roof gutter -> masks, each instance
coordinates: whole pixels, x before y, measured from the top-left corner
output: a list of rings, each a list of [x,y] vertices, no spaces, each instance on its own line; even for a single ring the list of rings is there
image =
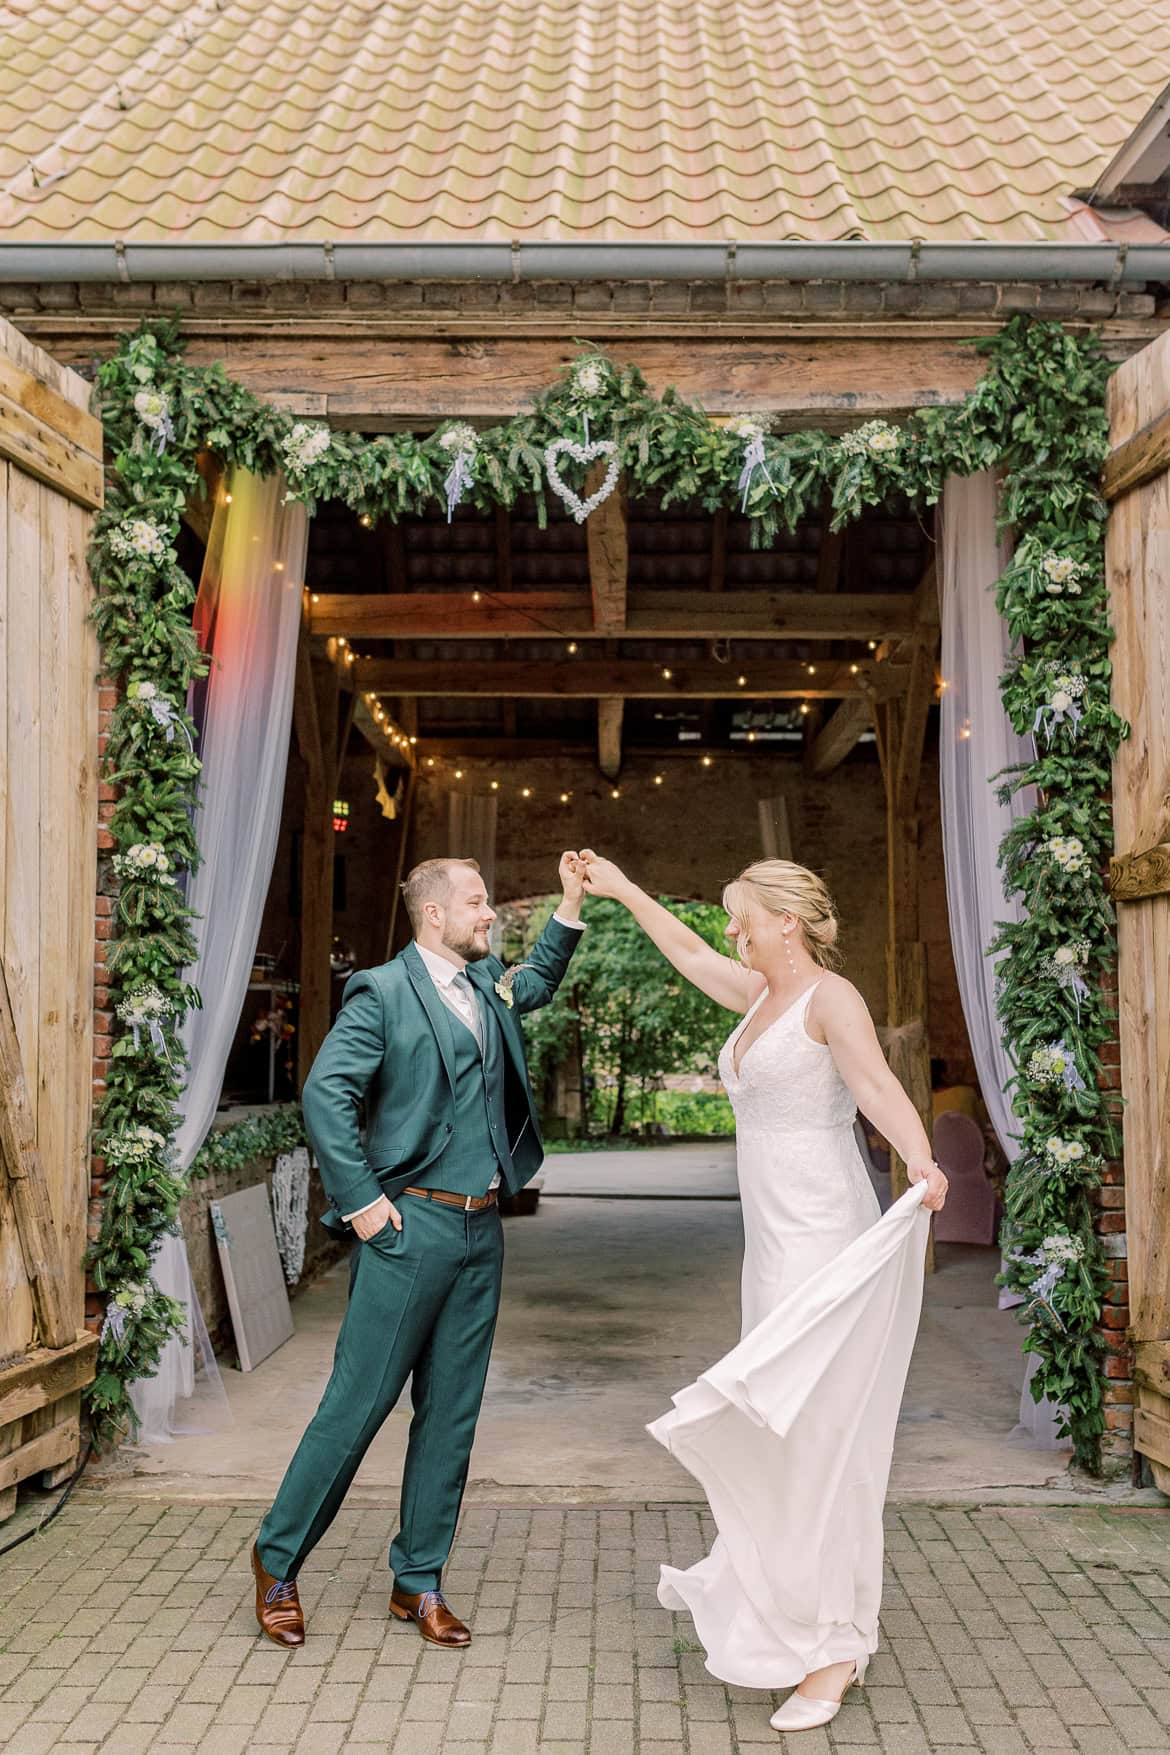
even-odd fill
[[[62,282],[111,283],[226,280],[260,282],[307,281],[725,281],[938,281],[1102,283],[1112,289],[1170,280],[1170,244],[845,241],[831,242],[527,242],[249,243],[153,242],[0,243],[0,283]]]

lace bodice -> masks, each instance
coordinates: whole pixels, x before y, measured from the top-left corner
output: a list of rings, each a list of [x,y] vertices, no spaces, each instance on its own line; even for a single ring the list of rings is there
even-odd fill
[[[810,1038],[804,1025],[817,982],[813,984],[743,1052],[738,1076],[735,1067],[735,1044],[767,994],[762,994],[724,1045],[719,1058],[719,1073],[735,1112],[737,1129],[786,1133],[852,1127],[856,1114],[856,1103],[838,1071],[829,1047]]]

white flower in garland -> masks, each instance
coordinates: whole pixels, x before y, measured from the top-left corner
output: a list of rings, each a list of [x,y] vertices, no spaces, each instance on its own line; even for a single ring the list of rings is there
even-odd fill
[[[1044,591],[1050,595],[1079,595],[1082,589],[1081,579],[1087,570],[1082,563],[1053,551],[1048,551],[1042,556],[1039,567]]]
[[[1011,1252],[1011,1259],[1017,1263],[1040,1269],[1029,1286],[1030,1303],[1041,1305],[1058,1328],[1063,1331],[1064,1325],[1050,1303],[1056,1287],[1069,1271],[1084,1259],[1085,1247],[1083,1239],[1062,1231],[1052,1233],[1045,1237],[1037,1250],[1029,1253],[1017,1251]]]
[[[302,474],[315,462],[329,451],[332,437],[328,428],[299,421],[292,427],[291,431],[281,444],[287,470],[294,475]]]
[[[115,855],[112,862],[116,875],[123,879],[149,880],[164,886],[173,886],[176,881],[170,869],[170,862],[164,848],[159,843],[139,843],[131,846],[123,853]]]
[[[438,445],[452,456],[452,462],[444,481],[448,523],[452,523],[453,513],[473,480],[473,463],[478,444],[478,435],[468,423],[457,423],[446,428],[439,436]]]
[[[166,1145],[164,1136],[148,1126],[140,1124],[110,1136],[101,1148],[101,1154],[108,1163],[115,1165],[140,1165],[163,1155]]]
[[[1042,731],[1049,742],[1055,728],[1067,721],[1075,732],[1085,714],[1080,704],[1086,692],[1088,682],[1076,667],[1061,669],[1057,664],[1051,664],[1045,669],[1049,680],[1046,700],[1037,708],[1033,726],[1034,733]]]
[[[1040,844],[1039,851],[1047,855],[1063,870],[1071,874],[1078,873],[1085,869],[1086,863],[1084,844],[1077,836],[1055,836],[1050,837]]]
[[[1048,1139],[1045,1146],[1045,1153],[1052,1169],[1062,1169],[1086,1162],[1088,1154],[1083,1143],[1076,1140],[1067,1140],[1057,1134]]]
[[[116,1008],[117,1017],[132,1033],[135,1049],[140,1049],[144,1029],[156,1052],[170,1063],[170,1057],[162,1027],[163,1023],[174,1015],[176,1008],[174,1002],[162,993],[154,983],[147,983],[131,992]]]
[[[1082,999],[1087,998],[1089,990],[1084,978],[1084,972],[1087,968],[1091,947],[1088,939],[1077,939],[1058,947],[1042,960],[1039,967],[1041,974],[1057,982],[1061,988],[1072,993],[1078,1016]]]
[[[1076,1065],[1075,1057],[1062,1038],[1056,1042],[1041,1046],[1033,1051],[1027,1064],[1027,1076],[1030,1082],[1043,1087],[1060,1085],[1068,1092],[1085,1090],[1085,1083]]]
[[[160,692],[156,684],[148,680],[131,682],[127,689],[127,700],[134,707],[140,710],[142,717],[163,731],[167,742],[173,742],[177,732],[181,732],[189,748],[193,749],[192,737],[178,706],[171,698]]]
[[[152,1281],[125,1284],[108,1301],[100,1337],[102,1342],[110,1341],[119,1346],[123,1346],[126,1328],[129,1322],[141,1319],[158,1293]]]
[[[167,535],[153,519],[136,518],[125,520],[108,532],[108,546],[117,559],[158,561],[164,558],[169,547]]]
[[[163,451],[166,445],[174,436],[169,400],[164,393],[154,388],[144,388],[135,393],[134,408],[142,425],[154,434],[153,446],[159,452]]]
[[[842,435],[839,444],[841,449],[850,455],[861,455],[876,459],[887,458],[896,453],[900,446],[902,435],[900,429],[882,420],[872,420],[853,430]]]
[[[608,387],[608,369],[606,363],[598,358],[589,358],[577,364],[571,374],[571,393],[575,402],[595,401],[605,393]]]

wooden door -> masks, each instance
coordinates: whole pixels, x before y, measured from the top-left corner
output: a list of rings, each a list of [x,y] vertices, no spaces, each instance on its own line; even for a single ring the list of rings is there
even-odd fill
[[[0,321],[0,1519],[13,1510],[18,1482],[37,1474],[51,1483],[69,1471],[79,1452],[80,1390],[93,1376],[97,1339],[84,1331],[84,1253],[88,1202],[93,1040],[93,958],[97,838],[98,652],[91,622],[86,553],[92,517],[102,498],[101,428],[89,411],[89,386]]]
[[[1170,1491],[1170,472],[1170,333],[1122,364],[1111,382],[1109,407],[1113,448],[1105,472],[1105,492],[1112,503],[1107,541],[1107,572],[1116,640],[1113,653],[1115,706],[1133,727],[1114,768],[1115,847],[1111,882],[1119,916],[1119,999],[1130,1311],[1135,1353],[1135,1441],[1163,1491]]]

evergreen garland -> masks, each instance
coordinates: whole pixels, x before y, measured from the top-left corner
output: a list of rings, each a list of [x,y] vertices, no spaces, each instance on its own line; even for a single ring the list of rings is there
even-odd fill
[[[335,498],[369,524],[445,505],[487,509],[533,495],[542,528],[547,521],[547,448],[560,439],[612,439],[630,493],[747,514],[754,546],[766,546],[830,500],[834,530],[897,496],[933,506],[947,473],[1004,470],[1003,516],[1018,542],[997,598],[1022,654],[1002,681],[1004,706],[1017,730],[1037,730],[1037,760],[1004,784],[1040,788],[1037,809],[1008,835],[1001,854],[1006,886],[1024,896],[1027,919],[999,930],[999,1002],[1024,1150],[1008,1182],[1008,1281],[1024,1294],[1029,1348],[1040,1356],[1034,1390],[1066,1405],[1078,1460],[1095,1468],[1102,1422],[1100,1368],[1093,1335],[1106,1279],[1090,1196],[1113,1142],[1097,1052],[1112,1028],[1101,985],[1114,957],[1113,920],[1102,878],[1110,842],[1109,764],[1124,729],[1111,708],[1102,549],[1105,508],[1097,487],[1107,439],[1103,392],[1109,369],[1095,343],[1069,338],[1057,324],[1018,319],[981,344],[988,368],[961,406],[918,411],[901,427],[877,419],[837,439],[820,431],[775,435],[765,417],[715,421],[671,390],[654,397],[638,368],[587,351],[529,411],[486,431],[449,421],[432,434],[366,437],[300,421],[263,403],[222,370],[185,365],[176,326],[146,326],[99,369],[100,402],[113,475],[90,555],[104,671],[122,687],[106,764],[119,793],[112,824],[120,892],[109,970],[121,1027],[94,1141],[109,1173],[92,1273],[110,1299],[90,1409],[100,1435],[131,1424],[126,1385],[155,1368],[162,1343],[184,1318],[149,1282],[150,1249],[174,1221],[184,1184],[173,1165],[174,1114],[183,1068],[175,1027],[198,996],[182,978],[191,956],[190,918],[174,875],[195,865],[192,816],[199,767],[185,710],[188,686],[205,668],[191,628],[192,587],[175,559],[178,522],[188,498],[204,492],[196,454],[210,450],[225,468],[286,475],[289,495],[308,507]],[[300,1142],[295,1110],[213,1136],[196,1159],[195,1173]]]

